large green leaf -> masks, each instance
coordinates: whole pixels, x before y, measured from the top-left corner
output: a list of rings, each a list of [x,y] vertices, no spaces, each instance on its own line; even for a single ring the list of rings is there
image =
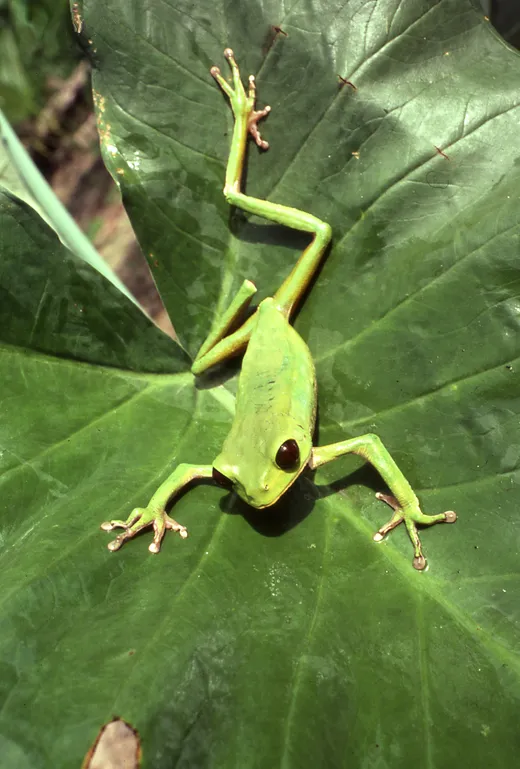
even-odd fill
[[[372,496],[382,481],[347,458],[300,482],[274,509],[256,513],[212,486],[199,486],[178,500],[174,515],[191,530],[186,542],[169,535],[159,557],[148,555],[149,534],[110,554],[96,524],[145,502],[175,461],[211,462],[225,435],[233,408],[232,385],[194,384],[184,354],[87,265],[71,257],[29,210],[9,198],[0,207],[2,382],[3,616],[0,754],[7,767],[76,767],[102,725],[117,713],[141,732],[145,767],[413,767],[508,767],[517,756],[518,638],[517,543],[520,350],[518,244],[518,56],[500,43],[468,2],[325,1],[244,3],[87,0],[75,14],[76,26],[92,47],[102,144],[175,325],[191,351],[244,277],[256,279],[264,294],[271,293],[297,257],[301,237],[228,211],[221,193],[231,116],[207,70],[231,43],[246,74],[257,71],[261,99],[274,107],[264,131],[272,146],[268,154],[250,153],[247,191],[311,211],[334,226],[334,246],[296,322],[318,362],[321,444],[371,430],[379,433],[420,495],[426,512],[457,509],[459,522],[423,534],[430,571],[413,571],[409,543],[401,530],[377,546],[370,535],[389,515]],[[284,29],[271,46],[268,39],[273,23]],[[337,73],[354,83],[358,91],[338,85]]]

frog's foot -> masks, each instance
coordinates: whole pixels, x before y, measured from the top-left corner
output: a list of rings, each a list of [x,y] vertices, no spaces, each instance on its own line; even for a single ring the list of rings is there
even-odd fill
[[[267,116],[271,112],[271,108],[268,104],[263,110],[254,110],[254,108],[256,97],[256,85],[254,75],[249,75],[249,87],[248,100],[250,101],[252,108],[248,115],[247,124],[248,130],[257,145],[262,149],[267,150],[269,147],[269,143],[261,137],[258,127],[259,120]]]
[[[154,538],[148,549],[153,553],[159,553],[164,535],[168,529],[178,533],[183,539],[188,536],[187,529],[169,516],[162,510],[148,508],[135,508],[126,520],[111,520],[101,524],[101,529],[108,532],[116,528],[121,528],[125,530],[107,545],[108,549],[112,551],[118,550],[124,543],[149,526],[153,526]]]
[[[231,49],[226,47],[224,54],[230,65],[233,77],[233,87],[225,80],[217,66],[211,67],[210,72],[230,100],[236,121],[243,118],[247,119],[247,129],[260,149],[268,150],[269,146],[268,142],[263,140],[258,129],[258,121],[269,114],[271,108],[267,106],[261,110],[255,110],[256,90],[255,78],[252,74],[249,78],[249,86],[247,96],[241,80],[239,69]]]
[[[427,563],[422,551],[422,547],[417,529],[417,524],[427,526],[440,522],[452,523],[456,521],[457,517],[455,511],[447,511],[444,513],[436,515],[424,515],[417,504],[416,509],[411,509],[407,510],[403,509],[397,499],[393,496],[380,493],[376,493],[376,498],[385,502],[394,510],[394,514],[388,523],[384,526],[380,528],[373,538],[376,541],[381,541],[387,533],[404,521],[410,538],[414,548],[414,553],[413,566],[418,570],[422,570],[426,568]]]

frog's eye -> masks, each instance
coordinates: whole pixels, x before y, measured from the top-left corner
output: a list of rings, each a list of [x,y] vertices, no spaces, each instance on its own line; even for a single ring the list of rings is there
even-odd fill
[[[298,466],[300,458],[299,448],[297,442],[293,439],[288,439],[279,447],[276,457],[276,463],[282,470],[293,470]]]
[[[212,477],[215,482],[220,486],[227,489],[232,489],[233,485],[232,481],[216,469],[216,468],[212,467]]]

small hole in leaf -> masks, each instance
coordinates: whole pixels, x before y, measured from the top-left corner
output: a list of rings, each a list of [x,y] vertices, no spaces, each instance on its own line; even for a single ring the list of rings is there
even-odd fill
[[[115,718],[103,726],[83,762],[82,769],[140,769],[141,763],[141,751],[139,734],[131,725],[119,718]]]

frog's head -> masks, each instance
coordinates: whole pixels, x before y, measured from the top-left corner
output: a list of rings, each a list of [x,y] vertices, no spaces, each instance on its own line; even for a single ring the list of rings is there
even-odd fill
[[[296,428],[286,436],[277,431],[277,437],[272,439],[267,436],[263,438],[250,434],[246,446],[242,440],[240,446],[227,440],[221,453],[213,463],[213,478],[219,485],[234,491],[247,503],[256,508],[263,508],[274,504],[292,484],[304,469],[308,461],[312,445],[310,438],[302,429]]]

